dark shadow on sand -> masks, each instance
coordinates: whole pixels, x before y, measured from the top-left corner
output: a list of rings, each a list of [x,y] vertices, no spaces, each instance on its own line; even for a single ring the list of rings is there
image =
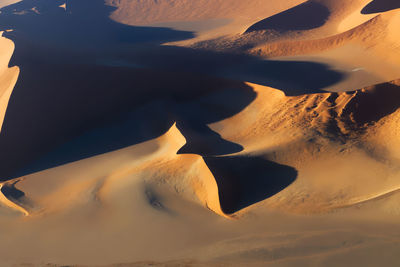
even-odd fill
[[[235,157],[204,157],[205,162],[213,174],[216,180],[218,186],[220,202],[223,213],[231,214],[236,212],[251,205],[266,199],[280,192],[294,182],[297,176],[297,171],[291,167],[282,165],[272,162],[260,157],[245,157],[239,156]]]
[[[270,17],[260,21],[254,24],[246,30],[246,33],[263,30],[274,30],[279,32],[286,31],[291,31],[308,30],[316,28],[324,25],[326,21],[330,14],[329,9],[320,3],[311,1],[308,1],[304,3]]]
[[[11,200],[17,200],[25,197],[25,193],[16,188],[14,185],[10,185],[6,184],[1,188],[1,191],[5,197],[6,197]]]
[[[364,7],[361,12],[363,14],[371,14],[389,11],[391,10],[400,8],[400,1],[398,0],[372,0],[369,4]]]
[[[41,0],[25,0],[1,10],[0,25],[1,29],[15,29],[3,35],[14,41],[16,48],[10,64],[20,66],[21,72],[11,97],[0,136],[0,180],[5,180],[115,150],[149,140],[165,133],[175,120],[188,142],[180,153],[197,153],[204,156],[228,154],[241,151],[243,147],[225,140],[208,128],[207,124],[233,116],[250,104],[256,97],[256,93],[243,80],[251,81],[280,88],[290,95],[318,92],[324,87],[340,81],[344,76],[318,63],[265,61],[251,56],[203,51],[188,48],[160,46],[165,42],[190,38],[193,33],[162,28],[125,26],[108,19],[111,8],[104,5],[102,0],[79,0],[67,1],[67,11],[57,6],[65,1]]]
[[[342,117],[348,117],[351,122],[348,126],[359,127],[374,123],[398,110],[400,107],[400,86],[393,83],[383,83],[374,86],[374,88],[358,94],[348,102],[342,113]]]

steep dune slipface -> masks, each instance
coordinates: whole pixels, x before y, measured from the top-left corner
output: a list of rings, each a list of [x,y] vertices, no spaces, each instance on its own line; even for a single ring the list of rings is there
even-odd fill
[[[9,62],[14,50],[14,45],[12,41],[3,37],[0,37],[0,47],[1,51],[0,58],[0,114],[0,133],[8,104],[12,91],[17,81],[19,73],[19,68],[15,66],[10,68],[8,66]]]
[[[329,9],[325,6],[317,2],[309,1],[304,3],[286,11],[273,16],[262,21],[256,23],[246,30],[246,33],[257,31],[268,30],[272,30],[280,32],[289,31],[294,31],[309,30],[314,28],[318,28],[324,25],[329,17],[330,13]],[[311,17],[310,14],[314,14]]]

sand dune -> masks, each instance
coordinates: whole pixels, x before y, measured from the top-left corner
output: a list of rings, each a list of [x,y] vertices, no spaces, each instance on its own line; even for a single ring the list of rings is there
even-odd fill
[[[109,1],[110,4],[117,7],[111,17],[116,20],[127,24],[136,25],[143,25],[156,22],[179,21],[194,21],[198,20],[222,18],[233,19],[240,19],[245,21],[254,20],[268,14],[278,13],[305,0],[295,0],[283,1],[279,3],[272,1],[267,1],[253,0],[244,2],[236,0],[220,1],[222,0],[204,0],[193,2],[189,2],[182,0],[165,1],[165,0],[155,2],[153,1],[136,1],[124,0],[122,1]]]
[[[398,28],[398,10],[389,3],[380,2],[385,9],[380,12],[364,15],[362,11],[371,1],[364,0],[344,1],[335,1],[325,0],[323,1],[308,1],[284,12],[257,22],[241,35],[227,37],[204,41],[192,45],[196,47],[209,49],[247,51],[252,54],[266,58],[288,58],[294,60],[304,59],[327,63],[336,69],[343,69],[344,65],[351,69],[359,68],[368,73],[364,76],[375,76],[376,78],[364,83],[363,82],[355,83],[356,79],[360,81],[366,79],[355,78],[351,83],[343,83],[331,90],[338,91],[342,88],[349,90],[355,87],[362,87],[389,80],[398,79],[400,72],[397,64],[399,55],[398,46],[398,34],[393,31]],[[373,63],[365,64],[360,66],[358,57],[353,59],[345,56],[352,50],[350,49],[360,51],[361,58],[371,58]],[[324,17],[309,16],[311,22],[300,18],[308,12],[312,14],[317,13]],[[283,27],[282,19],[294,25],[286,25],[284,29],[274,28],[274,24]],[[326,13],[314,12],[314,8],[323,8]],[[348,76],[353,77],[354,73],[348,71]]]
[[[397,1],[383,0],[202,0],[196,1],[174,0],[108,0],[24,1],[0,1],[0,29],[4,31],[0,41],[0,265],[9,266],[354,266],[399,266],[400,233],[399,229],[400,151],[400,63],[400,7]]]
[[[168,157],[177,158],[172,161],[200,164],[196,169],[201,173],[195,181],[190,182],[193,194],[198,196],[204,205],[221,214],[221,209],[228,214],[242,209],[265,199],[273,202],[274,198],[269,198],[289,185],[297,178],[297,182],[290,188],[294,191],[304,169],[308,172],[310,167],[300,165],[310,157],[319,157],[314,150],[320,147],[319,143],[325,143],[325,147],[330,149],[321,153],[335,157],[335,153],[339,155],[346,149],[346,157],[352,158],[356,156],[368,158],[368,155],[362,156],[363,150],[358,148],[358,144],[363,142],[361,136],[366,135],[372,140],[368,128],[373,127],[375,132],[382,119],[396,113],[398,107],[394,97],[398,92],[398,82],[394,82],[360,90],[350,93],[327,93],[301,96],[287,97],[281,92],[275,89],[252,85],[258,94],[257,100],[237,115],[229,119],[211,125],[211,129],[215,130],[225,139],[244,146],[243,156],[217,157],[204,157],[187,154],[177,155],[178,150],[185,145],[186,139],[175,126],[160,138],[143,145],[144,151],[139,154],[145,153],[137,163],[131,162],[126,170],[122,169],[114,172],[109,179],[101,181],[102,187],[107,188],[108,180],[114,181],[145,168],[152,167],[160,163],[152,163],[162,157],[168,161]],[[265,180],[266,178],[254,176],[252,181],[245,179],[245,170],[250,168],[259,174],[270,173],[271,181]],[[343,195],[337,205],[348,205],[365,200],[353,201],[361,196]],[[86,187],[97,187],[98,182],[88,181],[81,185],[82,179],[73,191],[90,190]],[[332,200],[326,195],[326,205],[321,198],[315,208],[317,211],[325,205],[330,208],[335,208],[331,202],[336,202],[335,195]],[[269,156],[274,154],[274,161],[283,162],[280,157],[284,156],[285,165],[296,166],[296,170],[267,161]],[[307,141],[304,146],[299,146],[300,140],[312,138],[315,132],[319,132],[320,140]],[[257,109],[261,117],[250,119],[245,117],[252,109]],[[71,199],[63,197],[53,188],[48,192],[58,199]],[[260,138],[272,142],[274,152],[268,150],[268,143],[260,144]],[[372,168],[379,167],[380,163],[372,155],[370,159]],[[380,195],[381,188],[375,186],[370,194]],[[339,137],[343,144],[330,141],[333,135]],[[268,99],[269,106],[263,105],[262,110],[256,107]],[[71,189],[60,189],[63,194],[70,194]],[[225,132],[232,133],[231,128],[236,128],[236,135],[231,136]],[[29,181],[24,179],[18,183],[19,188]],[[288,153],[278,151],[290,149],[292,156],[288,157]],[[67,188],[73,185],[73,180],[69,179]],[[245,125],[236,123],[236,121],[247,121]],[[300,158],[295,150],[305,154]],[[318,195],[317,188],[313,187],[314,195]],[[261,188],[268,188],[268,191],[256,191]],[[33,198],[34,203],[42,202]],[[142,151],[140,147],[131,149]],[[259,183],[268,183],[267,187]],[[315,200],[310,199],[309,206]],[[313,211],[308,205],[307,211]],[[313,154],[303,153],[308,150]],[[345,184],[341,183],[341,191]],[[376,179],[373,174],[370,179]],[[287,131],[291,137],[285,135]],[[101,192],[106,189],[97,189]],[[104,156],[100,158],[113,158]],[[48,183],[43,181],[38,184]],[[42,203],[41,207],[47,206]],[[259,156],[249,156],[255,154]],[[348,182],[353,182],[354,178]]]
[[[398,113],[397,101],[390,99],[398,93],[398,83],[396,81],[353,92],[331,93],[286,97],[275,90],[263,87],[255,86],[258,96],[257,100],[237,115],[224,121],[211,125],[211,129],[218,130],[222,137],[232,142],[240,144],[244,147],[242,154],[258,155],[282,164],[295,167],[299,173],[295,183],[287,189],[268,200],[266,205],[278,206],[280,210],[290,203],[290,209],[299,212],[312,211],[319,212],[327,209],[354,204],[377,195],[386,194],[386,190],[397,190],[398,186],[397,182],[398,176],[396,169],[392,169],[389,155],[387,166],[384,162],[387,156],[383,147],[372,149],[369,142],[376,144],[380,142],[378,137],[373,137],[384,121],[389,125],[396,125]],[[358,176],[372,186],[354,189],[352,183],[357,184]],[[363,167],[366,172],[359,170],[357,166],[363,162],[369,162],[369,168]],[[337,196],[334,189],[340,178],[340,188]],[[348,160],[352,162],[354,173],[348,166]],[[258,110],[259,117],[254,119],[254,110]],[[380,180],[386,171],[385,184]],[[393,138],[393,145],[385,144],[390,147],[398,142]],[[329,174],[324,173],[323,169],[330,169]],[[386,121],[388,117],[393,117],[392,122]],[[313,194],[307,190],[311,185]],[[375,172],[381,172],[378,177]],[[333,180],[332,176],[338,177]],[[349,189],[345,191],[347,185]]]

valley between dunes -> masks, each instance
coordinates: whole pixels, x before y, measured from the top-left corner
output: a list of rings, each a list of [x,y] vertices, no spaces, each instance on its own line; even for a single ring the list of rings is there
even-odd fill
[[[157,0],[66,0],[0,1],[0,205],[0,266],[398,266],[400,261],[400,81],[400,3],[392,0]]]

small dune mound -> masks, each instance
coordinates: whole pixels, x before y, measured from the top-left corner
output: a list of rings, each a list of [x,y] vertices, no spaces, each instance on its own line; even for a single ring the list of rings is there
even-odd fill
[[[329,9],[325,6],[317,2],[312,1],[308,1],[300,5],[278,14],[258,22],[254,24],[246,30],[246,33],[263,30],[274,30],[280,32],[302,30],[306,30],[313,29],[319,27],[325,24],[330,14]]]
[[[361,12],[363,14],[370,14],[384,12],[400,8],[400,2],[397,0],[374,0],[371,2],[366,6],[365,6]]]

